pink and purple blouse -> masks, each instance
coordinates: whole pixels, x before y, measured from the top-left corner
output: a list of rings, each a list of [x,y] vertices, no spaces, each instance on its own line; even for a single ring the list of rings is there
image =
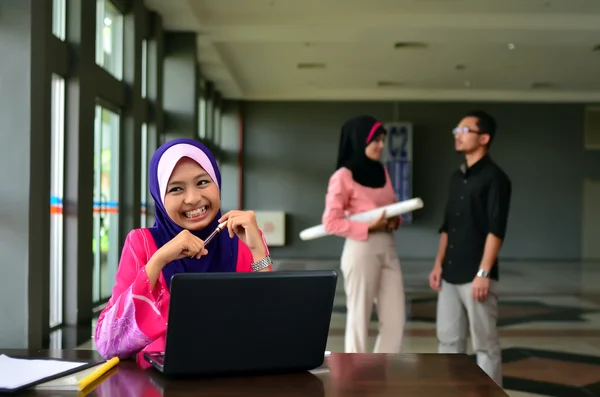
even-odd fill
[[[158,250],[152,235],[147,228],[132,230],[128,235],[125,242],[116,276],[116,281],[110,300],[98,318],[94,338],[97,350],[105,358],[118,357],[124,359],[142,352],[163,352],[165,347],[170,294],[162,271],[153,290],[150,289],[150,284],[145,268],[153,254]],[[253,258],[250,249],[239,239],[236,272],[252,272]],[[263,241],[268,254],[268,248],[263,235]]]

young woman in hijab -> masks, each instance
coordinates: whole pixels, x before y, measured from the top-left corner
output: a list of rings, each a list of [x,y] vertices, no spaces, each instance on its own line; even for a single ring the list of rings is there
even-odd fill
[[[181,273],[271,271],[272,265],[267,245],[257,225],[253,212],[235,210],[222,215],[220,209],[221,176],[215,159],[210,151],[202,144],[192,139],[176,139],[163,144],[152,157],[149,168],[150,191],[155,203],[156,222],[152,228],[132,229],[125,241],[111,298],[99,317],[95,333],[95,343],[100,354],[107,359],[117,356],[123,358],[147,351],[164,351],[170,295],[170,283],[172,275]],[[227,229],[220,232],[206,248],[203,241],[220,223],[227,221]]]
[[[388,172],[380,161],[383,149],[386,132],[381,123],[371,116],[359,116],[346,122],[342,128],[336,172],[330,177],[322,222],[327,232],[346,238],[341,258],[341,269],[344,276],[344,284],[346,296],[347,318],[345,340],[345,352],[363,353],[368,351],[368,331],[374,301],[376,302],[379,321],[379,334],[375,347],[375,353],[400,353],[405,322],[405,299],[402,275],[393,233],[400,226],[400,218],[386,218],[384,213],[375,221],[370,224],[346,219],[346,216],[392,204],[397,201]]]

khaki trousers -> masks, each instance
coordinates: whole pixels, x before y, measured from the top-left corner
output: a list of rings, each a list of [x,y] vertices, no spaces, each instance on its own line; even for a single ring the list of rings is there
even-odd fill
[[[370,233],[368,240],[362,241],[346,239],[341,258],[341,268],[344,278],[344,284],[346,296],[347,316],[345,339],[345,352],[350,353],[363,353],[368,351],[368,330],[374,302],[376,303],[379,320],[379,334],[374,348],[374,353],[399,353],[401,349],[405,322],[405,295],[402,275],[393,234],[384,232]]]

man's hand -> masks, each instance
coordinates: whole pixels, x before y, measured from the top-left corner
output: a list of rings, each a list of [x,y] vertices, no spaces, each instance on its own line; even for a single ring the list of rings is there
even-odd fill
[[[472,283],[472,295],[473,299],[480,302],[484,302],[487,298],[489,289],[490,282],[490,278],[484,277],[476,276]]]
[[[435,264],[429,276],[429,284],[432,289],[436,291],[439,291],[441,286],[441,282],[442,266],[437,264]]]

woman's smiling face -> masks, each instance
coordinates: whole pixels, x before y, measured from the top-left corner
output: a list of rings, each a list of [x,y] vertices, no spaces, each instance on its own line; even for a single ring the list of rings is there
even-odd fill
[[[169,179],[164,200],[164,206],[169,217],[182,228],[190,230],[201,230],[210,224],[217,214],[220,208],[220,192],[217,185],[203,168],[196,161],[184,156],[176,165]]]

